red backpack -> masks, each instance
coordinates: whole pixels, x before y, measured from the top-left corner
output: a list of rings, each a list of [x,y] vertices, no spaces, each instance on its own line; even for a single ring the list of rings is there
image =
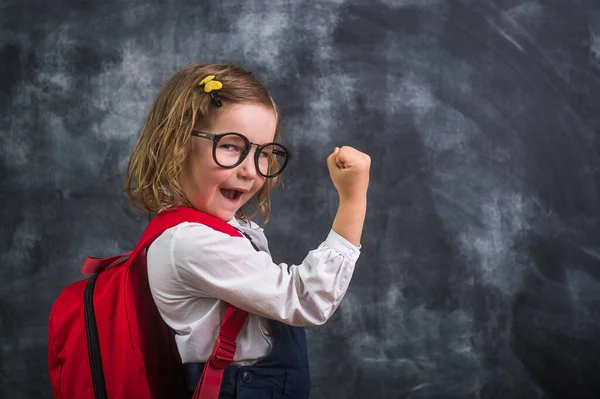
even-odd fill
[[[160,213],[150,222],[134,250],[128,253],[108,258],[87,258],[83,266],[83,274],[94,274],[89,278],[69,285],[61,293],[53,305],[49,316],[48,337],[49,373],[55,399],[146,399],[181,398],[184,394],[182,363],[176,347],[173,331],[164,323],[155,305],[149,288],[145,250],[166,230],[183,222],[196,222],[233,236],[243,236],[235,228],[221,220],[187,207],[182,207]],[[217,398],[220,390],[223,369],[231,364],[235,355],[236,338],[249,313],[229,305],[212,354],[205,368],[193,398]]]

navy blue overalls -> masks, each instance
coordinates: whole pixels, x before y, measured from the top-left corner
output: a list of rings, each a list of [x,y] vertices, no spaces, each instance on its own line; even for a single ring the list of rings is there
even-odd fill
[[[270,323],[273,340],[273,347],[271,352],[268,356],[251,366],[229,366],[224,371],[220,399],[308,399],[310,388],[310,377],[305,333],[304,328],[289,326],[271,319]],[[204,367],[204,363],[184,364],[186,389],[191,399]]]
[[[293,327],[277,321],[269,320],[273,345],[272,350],[268,356],[251,366],[230,366],[225,369],[219,399],[308,399],[311,385],[305,331],[303,327]],[[204,363],[184,364],[186,391],[191,399],[204,368]],[[254,248],[259,251],[248,235],[242,232],[250,241]]]

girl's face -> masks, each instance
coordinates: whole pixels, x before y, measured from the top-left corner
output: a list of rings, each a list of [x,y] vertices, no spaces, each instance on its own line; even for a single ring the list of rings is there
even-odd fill
[[[231,169],[222,168],[215,163],[212,153],[213,141],[197,137],[192,137],[190,153],[186,161],[183,172],[183,190],[189,202],[199,210],[225,221],[231,220],[235,214],[264,184],[265,178],[256,171],[254,158],[256,146],[252,145],[249,153],[241,164]],[[217,134],[235,132],[243,134],[251,143],[264,144],[274,141],[277,121],[274,111],[266,106],[253,104],[232,104],[216,110],[208,123],[196,123],[194,130]]]

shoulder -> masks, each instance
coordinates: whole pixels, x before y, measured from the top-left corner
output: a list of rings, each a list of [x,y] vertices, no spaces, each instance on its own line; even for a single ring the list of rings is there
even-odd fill
[[[183,222],[167,229],[153,242],[152,246],[157,247],[168,248],[172,251],[176,250],[181,251],[192,250],[197,251],[199,248],[206,249],[216,245],[232,245],[244,238],[235,228],[225,231],[197,222]]]
[[[247,245],[246,238],[240,234],[236,236],[220,231],[200,223],[190,222],[183,222],[165,231],[155,242],[156,249],[161,249],[174,265],[178,267],[184,266],[190,264],[199,264],[210,263],[228,256],[236,254]]]
[[[225,232],[204,224],[196,222],[183,222],[170,229],[170,236],[172,241],[181,244],[190,243],[193,245],[200,245],[202,246],[213,245],[220,242],[231,242],[244,237],[235,229]]]

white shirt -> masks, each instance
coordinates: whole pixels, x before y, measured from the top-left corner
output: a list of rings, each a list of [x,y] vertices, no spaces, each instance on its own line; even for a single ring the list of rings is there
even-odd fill
[[[228,303],[249,312],[248,320],[238,336],[234,365],[250,365],[268,355],[272,347],[268,319],[274,319],[290,325],[301,326],[322,325],[333,315],[348,288],[360,250],[331,229],[325,241],[309,253],[300,265],[277,264],[273,262],[263,230],[254,223],[247,223],[232,219],[229,224],[248,234],[261,251],[256,251],[246,237],[234,237],[198,223],[185,222],[167,230],[150,245],[147,255],[149,283],[154,300],[163,319],[176,333],[175,339],[183,363],[204,362],[209,358]]]

